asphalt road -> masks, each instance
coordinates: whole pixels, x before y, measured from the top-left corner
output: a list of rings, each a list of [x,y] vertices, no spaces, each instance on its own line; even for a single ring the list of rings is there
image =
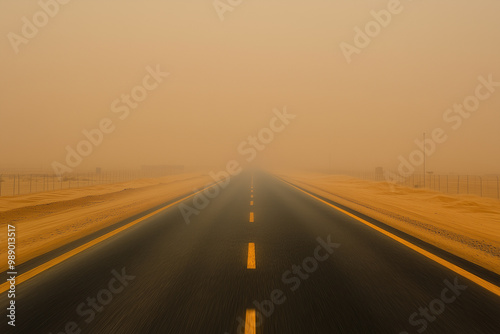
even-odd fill
[[[190,225],[186,223],[177,205],[139,223],[45,271],[16,287],[16,328],[8,326],[6,316],[0,325],[0,333],[215,333],[243,333],[255,323],[257,333],[486,333],[500,333],[500,297],[368,226],[324,204],[271,175],[257,172],[242,174],[236,177],[196,215],[190,216]],[[19,267],[19,272],[24,272],[58,254],[54,252]],[[5,311],[8,302],[6,293],[1,293],[0,303]],[[255,259],[249,254],[250,242],[255,246]],[[499,277],[487,272],[483,272],[491,281]],[[190,199],[183,203],[194,207]],[[58,251],[65,252],[76,244]]]

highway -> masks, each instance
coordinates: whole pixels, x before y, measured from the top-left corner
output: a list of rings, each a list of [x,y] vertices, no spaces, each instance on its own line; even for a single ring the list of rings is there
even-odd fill
[[[500,297],[485,287],[355,218],[328,205],[270,174],[256,171],[243,173],[235,177],[187,224],[177,204],[130,225],[138,216],[19,266],[19,273],[26,272],[120,227],[128,227],[52,266],[17,286],[16,303],[16,327],[7,326],[6,316],[0,326],[0,333],[121,333],[215,333],[260,333],[329,333],[500,333]],[[383,229],[497,286],[500,282],[498,276],[362,216],[356,215]],[[5,310],[8,298],[4,291],[0,296],[0,303]],[[181,202],[193,206],[191,198]]]

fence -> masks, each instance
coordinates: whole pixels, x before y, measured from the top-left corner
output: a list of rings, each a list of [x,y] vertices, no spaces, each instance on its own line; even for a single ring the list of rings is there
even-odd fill
[[[402,185],[413,188],[421,188],[430,189],[449,194],[467,194],[500,199],[500,177],[496,175],[479,176],[477,175],[443,175],[427,174],[424,178],[424,173],[415,173],[407,177],[394,176],[399,174],[394,171],[386,171],[384,172],[391,176],[390,180],[396,179],[396,183]],[[381,181],[385,181],[384,173],[377,173],[369,172],[367,173],[347,173],[350,175],[367,180]]]
[[[98,173],[95,172],[66,174],[60,178],[56,175],[51,173],[18,173],[0,174],[0,196],[14,196],[32,193],[84,187],[102,184],[109,184],[129,181],[143,178],[164,176],[176,173],[167,173],[155,171],[143,170],[136,170],[134,171],[105,171]]]

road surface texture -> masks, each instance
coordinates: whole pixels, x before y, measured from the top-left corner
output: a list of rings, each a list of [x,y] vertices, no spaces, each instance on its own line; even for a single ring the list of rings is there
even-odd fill
[[[188,225],[178,204],[151,216],[45,270],[17,286],[16,301],[16,327],[8,326],[6,316],[0,326],[0,333],[120,333],[210,333],[218,334],[233,333],[323,333],[500,333],[500,297],[494,293],[358,220],[329,206],[270,174],[255,171],[243,173],[231,179],[223,190],[221,184],[214,187],[208,204],[197,196],[198,213],[190,215]],[[22,265],[17,270],[21,274],[138,218],[133,218]],[[425,248],[468,271],[498,285],[500,281],[498,276],[420,242],[420,247]],[[197,210],[192,197],[182,202],[184,211],[188,207]],[[5,291],[0,296],[1,306],[7,308],[7,295]],[[419,242],[396,231],[392,232],[416,244]],[[370,220],[373,224],[387,228],[383,224]]]

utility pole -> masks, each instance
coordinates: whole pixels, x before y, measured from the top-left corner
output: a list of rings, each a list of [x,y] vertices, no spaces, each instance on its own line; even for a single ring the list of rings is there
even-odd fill
[[[425,146],[426,148],[425,141],[425,131],[423,134],[423,164],[424,182],[424,189],[426,186],[426,151]]]

